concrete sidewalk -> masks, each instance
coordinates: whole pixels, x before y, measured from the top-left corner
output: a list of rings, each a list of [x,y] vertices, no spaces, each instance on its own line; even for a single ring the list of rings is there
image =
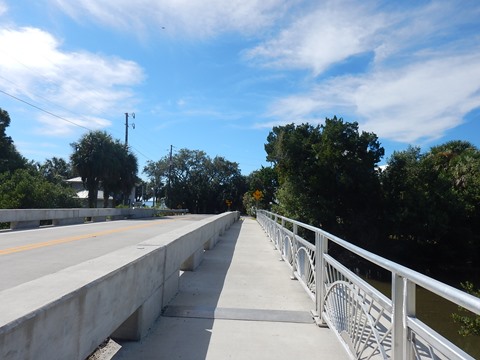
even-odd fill
[[[279,255],[256,221],[248,217],[237,222],[223,235],[215,248],[206,252],[202,264],[193,272],[186,272],[180,278],[180,293],[175,297],[147,336],[139,342],[123,342],[121,350],[112,358],[116,360],[158,359],[211,360],[240,359],[289,359],[336,359],[348,359],[346,352],[333,333],[327,328],[316,327],[309,313],[314,304],[297,281],[290,280],[290,271],[287,265],[279,259]]]

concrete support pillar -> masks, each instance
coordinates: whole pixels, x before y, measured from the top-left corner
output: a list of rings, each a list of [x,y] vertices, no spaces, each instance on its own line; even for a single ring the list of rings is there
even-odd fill
[[[203,258],[204,251],[203,247],[196,251],[181,265],[180,270],[185,271],[194,271],[200,264]]]
[[[24,221],[10,222],[10,228],[13,229],[27,229],[36,228],[40,226],[40,221],[38,220],[34,220],[30,221]]]
[[[179,290],[179,281],[180,275],[179,271],[176,271],[167,278],[165,278],[163,286],[163,304],[167,305],[171,300],[175,297]]]
[[[81,224],[85,222],[85,219],[83,218],[67,218],[63,219],[54,219],[52,222],[54,226],[71,225],[77,224]]]
[[[216,236],[214,236],[208,240],[204,245],[204,250],[212,250],[215,246],[218,240],[218,237]]]
[[[112,338],[122,340],[137,341],[146,335],[148,331],[158,318],[161,315],[163,295],[163,287],[160,287],[150,298],[146,300],[144,304],[142,305],[112,334]]]

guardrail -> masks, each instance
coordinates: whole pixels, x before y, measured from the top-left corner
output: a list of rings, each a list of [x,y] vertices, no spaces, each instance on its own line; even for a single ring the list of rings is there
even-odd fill
[[[108,254],[0,292],[0,360],[30,359],[41,360],[85,359],[108,337],[132,340],[138,340],[143,337],[168,303],[178,291],[180,270],[186,271],[193,270],[200,264],[204,251],[213,248],[221,235],[239,218],[239,212],[230,212],[207,218],[165,234],[160,235],[134,246],[129,246]]]
[[[369,252],[318,228],[263,210],[257,210],[257,219],[291,269],[294,277],[299,280],[316,305],[316,314],[318,323],[327,325],[335,332],[352,359],[457,359],[474,360],[474,358],[443,337],[418,319],[415,313],[415,289],[418,285],[480,316],[480,299],[405,267]],[[391,299],[385,296],[327,253],[330,243],[334,243],[346,250],[390,272],[392,279]],[[298,233],[310,233],[314,239],[313,244],[301,237]]]
[[[184,214],[189,211],[186,209],[167,209],[145,208],[140,207],[138,208],[82,208],[60,209],[0,209],[0,223],[9,223],[8,227],[11,229],[23,229],[39,227],[46,224],[55,226],[64,225],[80,224],[87,222],[96,222],[110,220],[116,220],[128,218],[139,218],[152,217],[158,214]]]

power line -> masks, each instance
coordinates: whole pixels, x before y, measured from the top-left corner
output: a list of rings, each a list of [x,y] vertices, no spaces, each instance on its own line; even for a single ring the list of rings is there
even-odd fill
[[[63,117],[53,113],[40,107],[20,98],[17,97],[5,91],[0,89],[0,92],[18,101],[28,105],[49,115],[57,118],[67,122],[71,124],[89,131],[92,131],[92,129],[87,128]],[[151,157],[148,156],[143,153],[137,148],[131,145],[129,147],[133,149],[139,154],[143,156],[145,158],[153,161]]]
[[[0,89],[0,92],[14,99],[30,106],[45,113],[62,120],[67,122],[78,127],[85,129],[89,131],[93,131],[92,130],[88,128],[78,124],[61,116],[55,114],[29,102],[19,98]]]

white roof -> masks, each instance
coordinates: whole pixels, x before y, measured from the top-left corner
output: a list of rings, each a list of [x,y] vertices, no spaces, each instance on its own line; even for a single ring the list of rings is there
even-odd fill
[[[88,199],[88,190],[84,190],[77,192],[77,197],[81,199]],[[104,194],[102,190],[98,190],[97,200],[103,200],[103,198]],[[109,196],[109,199],[113,199],[112,196]]]
[[[81,177],[77,177],[73,178],[65,180],[65,182],[74,183],[82,183],[82,181]]]

